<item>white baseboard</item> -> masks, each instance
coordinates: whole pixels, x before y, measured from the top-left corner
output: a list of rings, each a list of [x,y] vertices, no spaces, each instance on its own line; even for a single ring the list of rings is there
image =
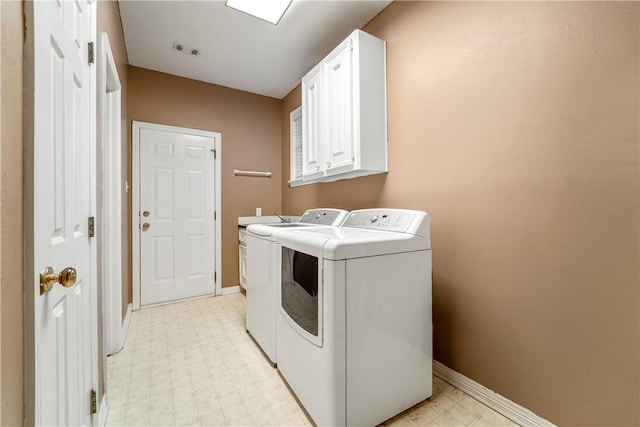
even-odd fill
[[[107,417],[109,408],[108,407],[108,403],[106,393],[103,397],[98,413],[98,418],[97,422],[99,427],[105,427],[106,425]]]
[[[469,378],[449,368],[434,359],[433,364],[433,374],[448,383],[497,412],[522,426],[543,427],[555,427],[554,424],[538,416],[531,411],[494,392]]]
[[[124,346],[126,342],[126,338],[128,333],[129,325],[131,317],[133,305],[130,302],[128,305],[126,314],[122,325],[120,349],[124,348]]]
[[[236,293],[240,292],[240,286],[238,285],[234,286],[228,287],[223,287],[222,290],[221,295],[227,295]]]

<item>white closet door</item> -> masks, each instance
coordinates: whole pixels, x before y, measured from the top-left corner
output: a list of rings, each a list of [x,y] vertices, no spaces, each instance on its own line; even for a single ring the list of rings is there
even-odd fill
[[[92,349],[97,332],[95,318],[96,312],[92,266],[95,262],[95,254],[88,228],[92,209],[92,184],[95,172],[92,160],[95,138],[92,127],[95,98],[92,94],[93,69],[88,60],[88,44],[92,39],[92,23],[95,7],[82,0],[71,2],[36,1],[26,5],[26,15],[34,20],[27,24],[28,31],[33,31],[33,85],[27,93],[33,100],[33,150],[33,212],[33,230],[27,229],[27,235],[33,235],[33,297],[33,306],[27,305],[35,341],[27,343],[27,424],[44,425],[90,425],[92,421],[90,399],[94,378],[94,362],[97,356]],[[47,272],[64,284],[41,287],[43,281],[40,276],[46,266],[52,268]]]

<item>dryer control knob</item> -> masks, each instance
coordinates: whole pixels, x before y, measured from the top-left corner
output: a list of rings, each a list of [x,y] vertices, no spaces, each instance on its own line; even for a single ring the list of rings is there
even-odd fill
[[[370,218],[370,219],[372,223],[376,223],[374,222],[378,221],[379,217],[376,215],[375,215]]]

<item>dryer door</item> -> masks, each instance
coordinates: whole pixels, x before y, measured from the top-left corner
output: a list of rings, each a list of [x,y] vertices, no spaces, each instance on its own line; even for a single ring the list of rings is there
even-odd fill
[[[323,346],[322,327],[322,309],[323,303],[321,259],[313,255],[283,246],[281,263],[282,267],[280,301],[280,308],[284,318],[293,329],[306,339],[319,347]]]

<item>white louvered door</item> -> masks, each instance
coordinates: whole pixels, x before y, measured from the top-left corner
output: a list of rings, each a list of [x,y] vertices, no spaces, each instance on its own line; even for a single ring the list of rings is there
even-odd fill
[[[290,157],[291,161],[290,166],[290,183],[294,183],[303,179],[303,146],[302,148],[303,141],[302,118],[302,107],[299,107],[290,114]]]

